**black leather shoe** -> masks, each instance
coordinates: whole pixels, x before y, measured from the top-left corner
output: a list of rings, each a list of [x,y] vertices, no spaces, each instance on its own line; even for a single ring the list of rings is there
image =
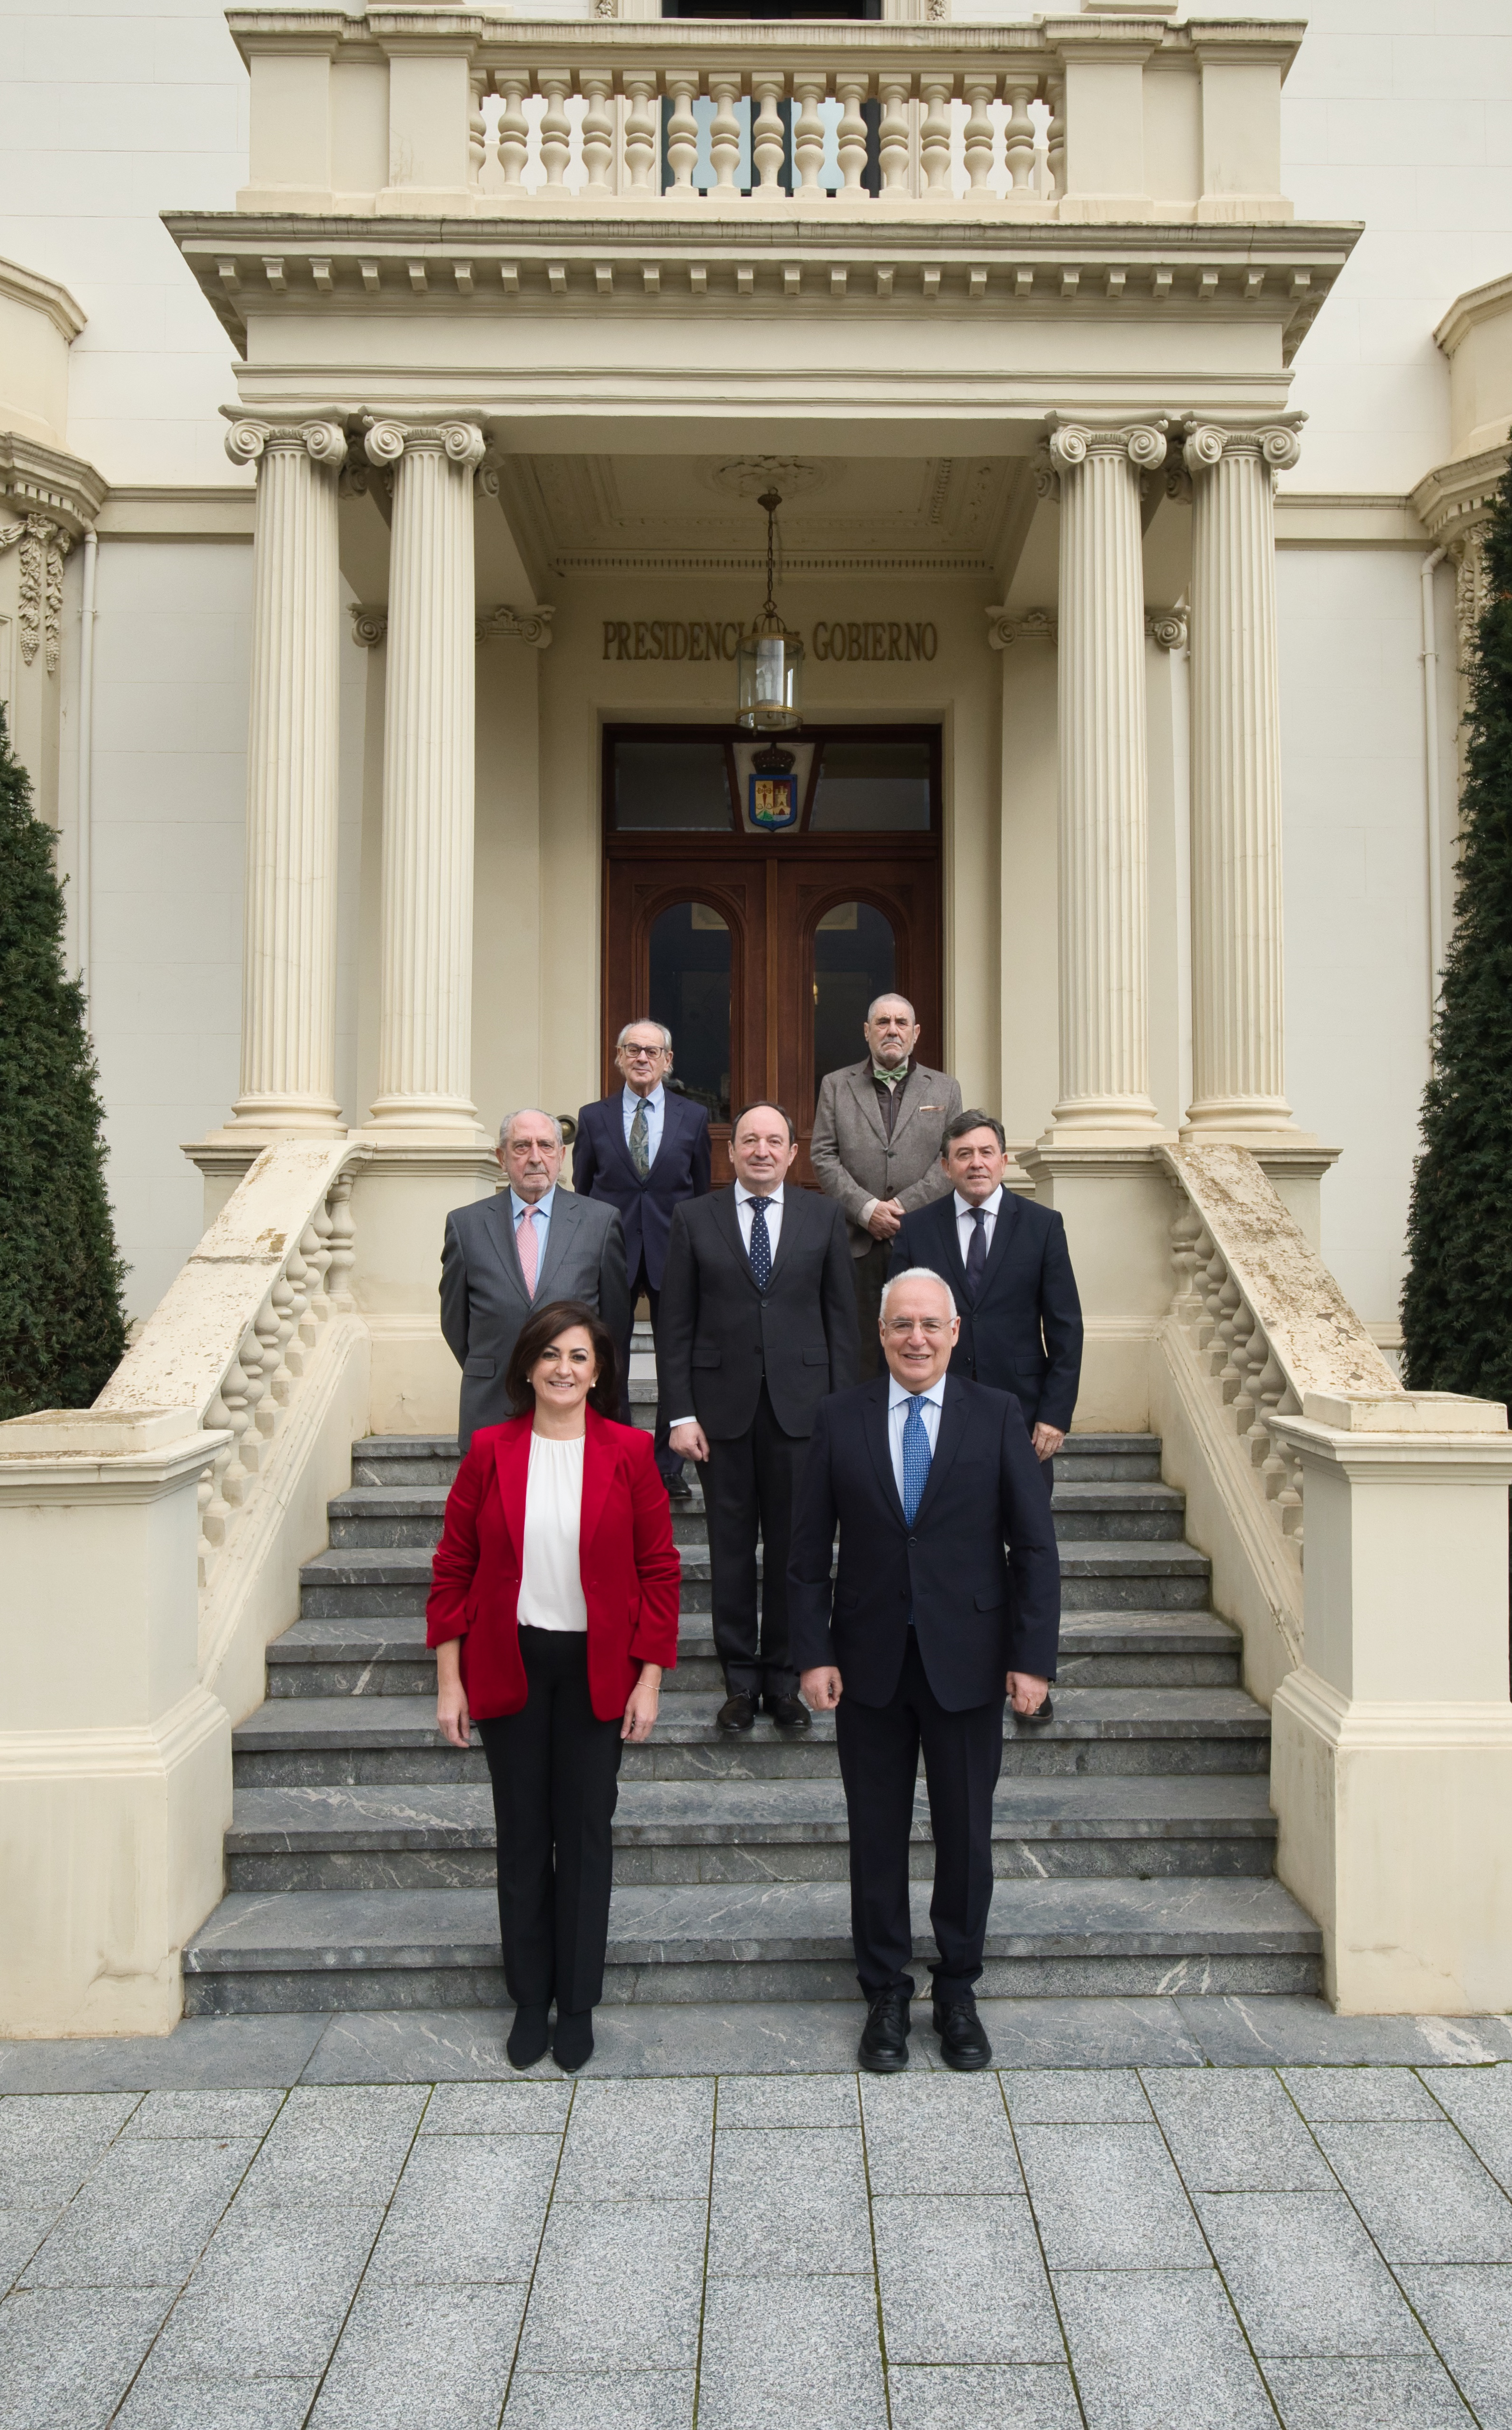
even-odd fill
[[[907,2038],[912,2024],[908,1994],[892,1989],[879,1994],[870,2003],[867,2022],[859,2039],[857,2054],[860,2065],[871,2072],[889,2073],[906,2071],[909,2062]]]
[[[750,1694],[736,1692],[730,1695],[716,1715],[717,1727],[729,1734],[742,1733],[753,1728],[756,1715],[756,1701]]]
[[[685,1476],[680,1472],[675,1478],[668,1480],[668,1489],[670,1500],[673,1502],[690,1502],[692,1497],[691,1490]]]
[[[990,2043],[977,2013],[973,1997],[942,2004],[937,2000],[933,2005],[932,2022],[940,2041],[941,2056],[947,2066],[958,2072],[973,2072],[989,2067],[992,2056]]]
[[[582,2067],[592,2055],[594,2044],[591,2008],[579,2012],[564,2011],[558,2008],[553,2045],[553,2056],[557,2066],[565,2072],[574,2072]]]
[[[1014,1721],[1019,1729],[1036,1729],[1045,1727],[1053,1722],[1055,1717],[1052,1697],[1048,1691],[1038,1709],[1030,1714],[1014,1713]]]
[[[534,2065],[544,2056],[550,2039],[547,2004],[518,2006],[507,2044],[507,2055],[512,2067],[522,2071]]]
[[[778,1729],[807,1729],[811,1724],[811,1715],[808,1708],[796,1694],[774,1696],[768,1694],[763,1697],[763,1710]]]

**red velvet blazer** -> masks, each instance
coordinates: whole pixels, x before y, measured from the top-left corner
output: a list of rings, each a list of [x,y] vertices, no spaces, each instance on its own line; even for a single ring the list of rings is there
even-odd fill
[[[588,1408],[580,1530],[580,1570],[588,1614],[587,1649],[590,1691],[595,1716],[606,1721],[622,1715],[643,1661],[673,1668],[677,1651],[680,1562],[673,1541],[668,1495],[656,1468],[652,1434],[607,1420]],[[476,1719],[492,1719],[520,1710],[527,1701],[527,1685],[517,1638],[531,1421],[528,1415],[475,1432],[448,1498],[427,1606],[427,1646],[461,1638],[460,1669],[470,1712]]]

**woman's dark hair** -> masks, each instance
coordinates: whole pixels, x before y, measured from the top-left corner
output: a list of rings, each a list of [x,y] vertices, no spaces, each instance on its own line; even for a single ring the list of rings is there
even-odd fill
[[[619,1352],[613,1338],[597,1312],[581,1300],[566,1299],[552,1302],[532,1312],[519,1332],[507,1370],[506,1390],[516,1416],[534,1411],[535,1394],[530,1379],[532,1369],[555,1339],[568,1329],[581,1328],[589,1334],[597,1366],[597,1376],[588,1394],[589,1404],[599,1415],[615,1422],[619,1417]]]

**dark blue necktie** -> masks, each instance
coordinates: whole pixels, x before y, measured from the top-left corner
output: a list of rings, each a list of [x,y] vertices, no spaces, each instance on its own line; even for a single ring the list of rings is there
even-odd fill
[[[758,1290],[764,1293],[770,1281],[773,1261],[767,1214],[770,1200],[753,1195],[748,1202],[751,1212],[749,1255],[753,1276]]]
[[[985,1210],[978,1206],[971,1210],[973,1227],[965,1263],[965,1273],[968,1297],[974,1307],[985,1276],[987,1255]]]
[[[912,1527],[926,1487],[932,1456],[928,1431],[922,1417],[924,1395],[910,1396],[903,1434],[903,1501],[906,1522]]]

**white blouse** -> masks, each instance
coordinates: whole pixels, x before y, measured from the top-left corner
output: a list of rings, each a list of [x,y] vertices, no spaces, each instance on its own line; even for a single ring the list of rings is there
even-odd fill
[[[522,1623],[560,1632],[587,1632],[588,1617],[580,1573],[580,1521],[586,1437],[559,1441],[533,1432],[530,1444],[525,1507],[523,1554],[517,1616]]]

